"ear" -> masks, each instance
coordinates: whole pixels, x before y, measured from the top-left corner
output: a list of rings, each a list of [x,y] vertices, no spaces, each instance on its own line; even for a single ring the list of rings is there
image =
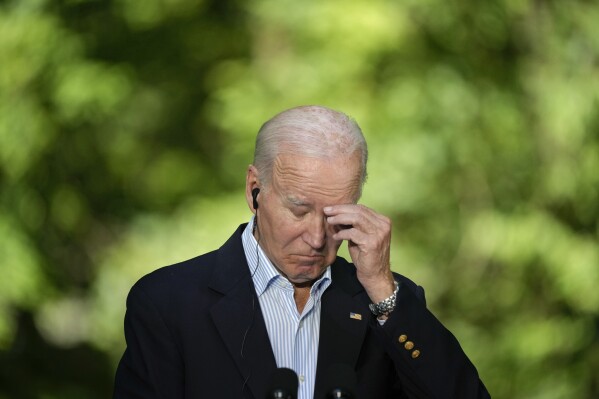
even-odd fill
[[[258,176],[258,172],[255,166],[249,165],[247,170],[246,177],[246,185],[245,190],[246,200],[249,208],[251,212],[255,214],[255,210],[253,206],[252,190],[256,188],[260,188]]]

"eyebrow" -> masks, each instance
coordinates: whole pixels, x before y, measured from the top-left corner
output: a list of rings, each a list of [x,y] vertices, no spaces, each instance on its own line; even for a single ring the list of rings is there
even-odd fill
[[[310,205],[306,202],[296,197],[292,196],[288,196],[287,195],[286,200],[293,205],[298,206],[308,206]]]

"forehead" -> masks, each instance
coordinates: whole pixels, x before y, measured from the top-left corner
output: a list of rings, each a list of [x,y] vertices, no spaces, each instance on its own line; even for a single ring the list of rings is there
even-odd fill
[[[349,156],[342,156],[331,158],[317,158],[284,153],[278,155],[274,163],[272,180],[273,188],[292,202],[301,203],[312,203],[321,202],[329,204],[357,202],[358,197],[361,171],[360,158],[358,154],[353,154]]]

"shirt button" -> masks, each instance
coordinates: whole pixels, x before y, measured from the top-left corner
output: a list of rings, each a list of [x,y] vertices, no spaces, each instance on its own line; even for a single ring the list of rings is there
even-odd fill
[[[305,379],[304,375],[301,375],[301,373],[298,377],[299,381],[303,383]]]

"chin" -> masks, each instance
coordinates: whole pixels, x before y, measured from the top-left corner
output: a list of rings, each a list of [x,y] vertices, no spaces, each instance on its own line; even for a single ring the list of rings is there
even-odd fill
[[[309,265],[299,265],[294,268],[295,272],[293,278],[293,282],[306,282],[315,280],[319,278],[324,272],[326,268],[322,263],[317,264]]]

